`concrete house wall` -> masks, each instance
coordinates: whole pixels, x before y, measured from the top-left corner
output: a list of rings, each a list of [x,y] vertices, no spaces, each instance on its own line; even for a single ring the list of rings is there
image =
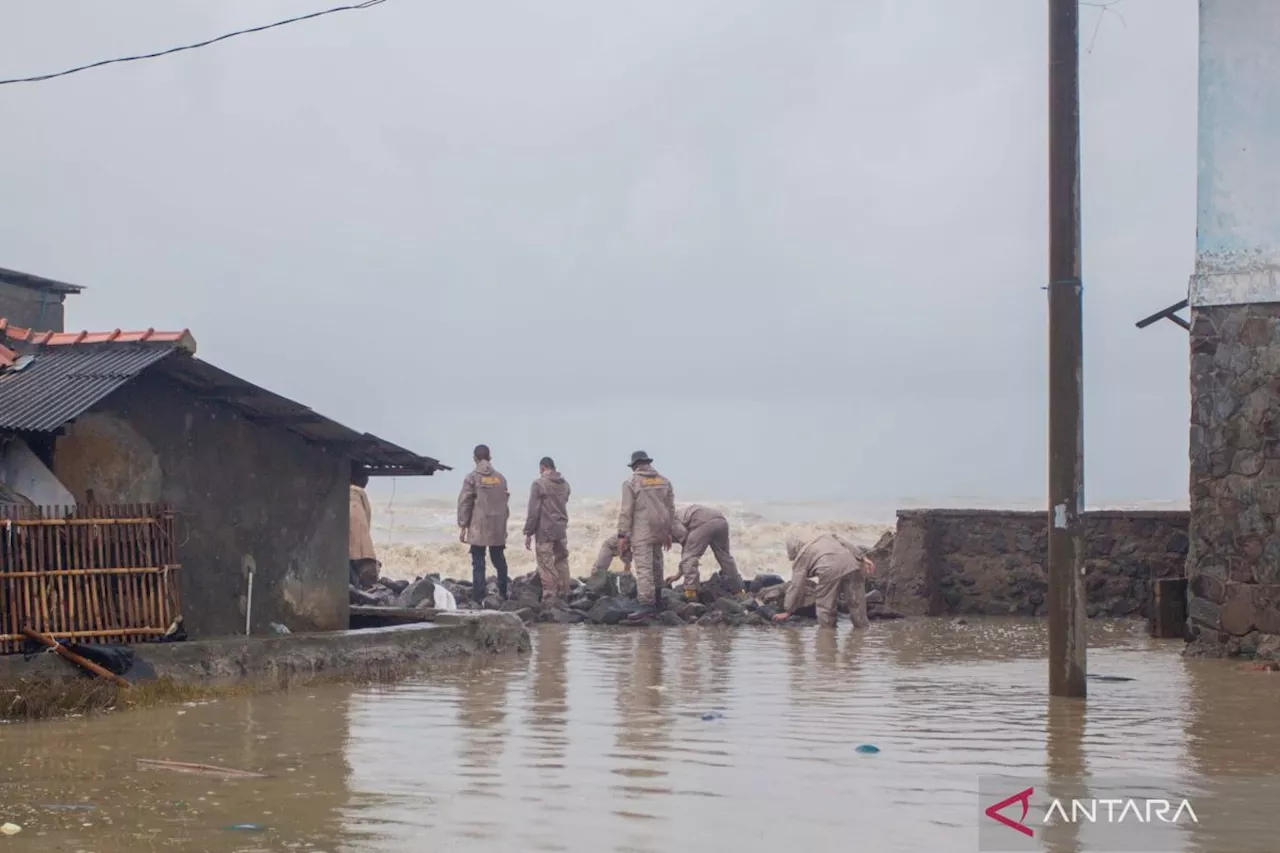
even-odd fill
[[[80,501],[92,489],[96,502],[165,502],[181,512],[177,522],[183,614],[190,635],[204,637],[244,633],[248,569],[253,568],[252,633],[267,633],[271,622],[283,623],[293,631],[346,629],[348,625],[348,519],[350,462],[343,456],[324,451],[281,427],[251,422],[223,403],[196,398],[191,391],[159,374],[145,374],[116,392],[68,426],[54,447],[54,472]]]
[[[65,294],[35,287],[17,285],[0,278],[0,317],[7,319],[11,325],[42,331],[64,332],[64,304]]]

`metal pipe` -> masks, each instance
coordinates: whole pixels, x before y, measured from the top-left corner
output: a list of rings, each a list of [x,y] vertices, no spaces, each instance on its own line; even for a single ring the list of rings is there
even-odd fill
[[[1049,692],[1051,696],[1086,697],[1086,629],[1083,572],[1082,513],[1083,505],[1083,422],[1082,295],[1080,237],[1079,0],[1049,0],[1049,226],[1050,230],[1049,331],[1049,496],[1048,523]]]
[[[251,564],[249,568],[247,587],[246,614],[245,633],[247,637],[251,632],[252,595],[254,572],[254,568]]]

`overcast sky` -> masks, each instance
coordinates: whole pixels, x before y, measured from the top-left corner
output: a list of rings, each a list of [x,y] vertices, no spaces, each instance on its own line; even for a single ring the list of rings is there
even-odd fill
[[[715,499],[939,498],[1038,499],[1045,490],[1047,209],[1046,6],[1044,0],[392,0],[369,10],[344,13],[162,59],[109,67],[45,83],[0,87],[0,265],[87,286],[68,302],[68,327],[190,327],[203,358],[339,419],[465,470],[474,443],[491,443],[498,467],[521,484],[549,452],[581,493],[614,493],[632,449],[648,449],[683,497]],[[1184,297],[1195,250],[1196,3],[1192,0],[1122,0],[1114,14],[1083,7],[1082,80],[1087,489],[1090,502],[1183,497],[1187,478],[1187,336],[1169,322],[1138,332],[1133,322]],[[328,0],[43,0],[0,7],[0,77],[21,76],[192,41],[325,6]],[[428,493],[454,494],[462,470],[421,484]]]

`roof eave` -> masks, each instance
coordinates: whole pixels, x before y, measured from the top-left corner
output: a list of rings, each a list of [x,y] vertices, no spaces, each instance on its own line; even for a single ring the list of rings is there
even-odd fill
[[[5,268],[0,267],[0,282],[22,287],[65,295],[72,295],[81,293],[85,287]]]

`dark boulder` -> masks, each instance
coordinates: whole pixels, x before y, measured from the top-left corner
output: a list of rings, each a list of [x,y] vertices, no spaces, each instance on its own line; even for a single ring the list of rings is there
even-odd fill
[[[710,608],[714,606],[716,601],[731,594],[727,584],[722,579],[718,571],[704,581],[700,582],[697,596],[699,601]]]
[[[426,578],[414,582],[401,592],[396,600],[395,606],[406,608],[415,608],[424,603],[429,607],[434,606],[434,582]]]
[[[386,606],[388,602],[385,598],[364,591],[353,585],[349,585],[349,603],[360,606]]]
[[[539,616],[539,621],[556,624],[577,624],[586,621],[586,617],[583,613],[557,603],[543,609]]]
[[[873,612],[869,612],[868,617],[870,620],[885,621],[896,620],[905,618],[903,614],[889,609],[879,609]],[[962,623],[964,620],[957,620]]]
[[[744,615],[745,609],[742,604],[732,598],[724,597],[715,601],[714,605],[714,609],[724,613],[726,616],[735,617]]]
[[[587,615],[588,620],[597,624],[616,625],[634,614],[647,609],[633,599],[617,597],[600,599]]]
[[[785,579],[778,574],[770,573],[764,573],[756,576],[749,581],[749,589],[751,593],[755,594],[769,587],[779,585],[785,583]]]
[[[685,623],[677,613],[671,610],[664,610],[660,615],[658,621],[662,624],[668,626],[683,626]]]
[[[676,611],[682,619],[689,620],[697,620],[708,612],[708,608],[699,602],[688,602],[680,605]]]
[[[410,585],[410,581],[387,578],[381,578],[377,583],[396,595],[403,593]]]
[[[611,598],[619,595],[618,577],[604,568],[593,573],[584,584],[588,595],[599,598]]]

